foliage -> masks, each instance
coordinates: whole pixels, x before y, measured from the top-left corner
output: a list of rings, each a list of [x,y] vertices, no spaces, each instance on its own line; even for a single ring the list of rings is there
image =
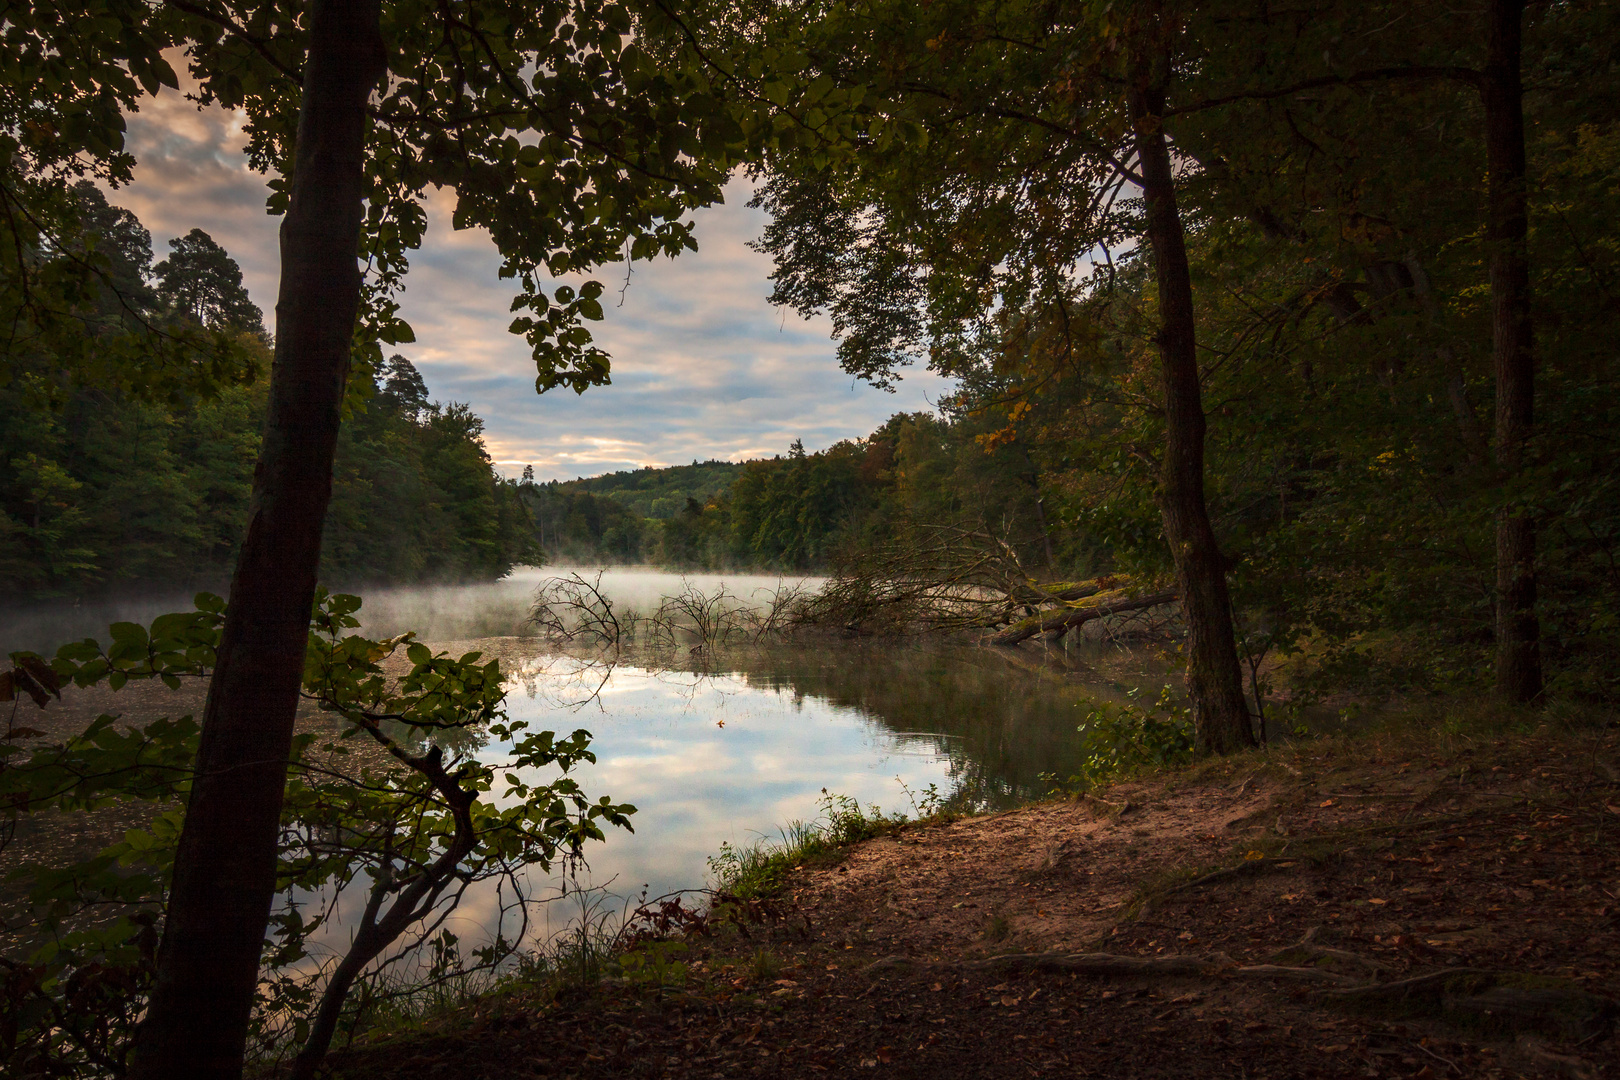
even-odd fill
[[[174,253],[151,269],[158,282],[157,296],[176,314],[210,328],[229,327],[263,336],[262,313],[251,301],[243,284],[240,268],[208,234],[195,227],[185,237],[173,239],[168,243]]]
[[[885,832],[906,821],[904,815],[887,815],[876,805],[863,809],[855,799],[845,795],[829,794],[823,789],[820,817],[811,822],[793,821],[782,829],[780,841],[764,840],[742,848],[723,842],[718,853],[708,859],[709,873],[717,892],[744,900],[771,895],[783,885],[787,874],[802,863],[833,859],[842,848]]]
[[[322,551],[323,574],[332,580],[349,583],[491,580],[504,576],[515,564],[539,564],[542,556],[519,486],[500,476],[482,443],[483,421],[464,404],[428,402],[420,376],[404,356],[394,355],[385,366],[377,394],[340,430],[333,494]]]
[[[561,738],[506,718],[500,666],[473,653],[457,658],[433,653],[407,635],[379,642],[352,635],[359,598],[322,592],[318,598],[305,668],[304,693],[329,718],[296,737],[279,844],[279,877],[288,898],[267,932],[258,1024],[260,1052],[272,1055],[306,1036],[316,1002],[356,1023],[360,1009],[498,965],[517,949],[527,923],[521,870],[579,858],[586,842],[604,839],[603,826],[628,827],[632,806],[588,799],[567,773],[576,762],[593,760],[586,731]],[[0,746],[0,797],[7,840],[23,817],[47,812],[82,815],[136,799],[154,805],[146,823],[86,861],[21,865],[10,877],[24,898],[4,919],[4,992],[15,1007],[4,1045],[9,1072],[90,1075],[121,1071],[131,1025],[146,991],[199,730],[190,716],[129,728],[108,714],[62,745],[25,748],[33,733],[15,723]],[[121,687],[131,680],[158,679],[170,687],[210,673],[225,606],[218,598],[200,593],[195,611],[162,616],[149,625],[114,623],[109,645],[90,639],[63,647],[51,663],[17,653],[0,698],[44,697],[64,685]],[[480,947],[462,946],[445,922],[470,887],[498,878],[506,898],[494,938]],[[356,889],[369,899],[345,917],[353,938],[347,958],[320,959],[317,934]],[[358,957],[361,991],[342,1009],[350,988],[334,976]],[[505,757],[474,756],[486,737],[510,744]],[[393,972],[415,962],[405,986]],[[355,748],[359,735],[382,752]]]
[[[686,495],[684,508],[660,517],[641,508],[667,509],[663,495],[648,503],[640,491],[685,490],[698,466],[682,466],[547,485],[525,485],[520,489],[536,520],[545,550],[565,561],[598,563],[649,562],[673,569],[749,568],[782,571],[825,571],[891,536],[905,522],[960,525],[1002,535],[1033,564],[1051,571],[1077,562],[1096,563],[1095,553],[1059,535],[1045,517],[1041,479],[1026,444],[1015,437],[993,439],[992,415],[952,407],[945,419],[927,413],[897,414],[867,438],[843,441],[813,453],[796,441],[786,454],[729,467],[729,485],[701,497]],[[620,478],[633,479],[639,487],[629,492]]]
[[[178,78],[163,53],[173,40],[147,5],[123,0],[47,1],[7,9],[3,43],[7,77],[0,84],[0,321],[0,383],[10,396],[49,400],[51,388],[36,381],[42,369],[80,385],[131,394],[145,401],[173,404],[253,379],[259,360],[229,327],[209,328],[173,321],[129,264],[150,260],[150,240],[143,230],[107,207],[96,182],[115,188],[130,180],[134,162],[123,146],[124,114],[162,86],[178,88]]]
[[[119,393],[70,387],[59,409],[35,408],[18,395],[0,398],[0,591],[12,599],[76,598],[148,585],[167,589],[216,585],[227,578],[246,519],[265,401],[263,385],[230,388],[179,408],[152,404]],[[392,359],[378,390],[342,430],[322,562],[328,580],[351,583],[497,579],[516,564],[540,561],[516,486],[500,478],[481,443],[482,422],[461,404],[442,405],[395,392],[418,373],[402,356]],[[248,342],[267,361],[263,344]]]
[[[87,383],[57,359],[40,355],[14,364],[18,391],[0,398],[0,593],[14,599],[71,598],[144,586],[214,586],[229,574],[246,517],[265,404],[263,383],[215,386],[207,395],[158,400],[108,382]],[[381,384],[343,430],[323,552],[327,578],[346,583],[499,578],[515,563],[540,559],[514,487],[500,479],[480,442],[482,422],[462,405],[431,403],[419,374],[405,358],[396,355],[378,371]],[[131,212],[108,204],[98,189],[84,183],[75,189],[88,235],[103,247],[120,294],[154,318],[205,325],[210,334],[227,335],[256,372],[270,363],[260,312],[247,298],[236,263],[201,229],[172,241],[173,255],[153,268],[149,233]]]
[[[616,495],[600,495],[585,489],[577,482],[538,484],[526,480],[517,487],[517,495],[532,520],[535,538],[550,563],[597,565],[638,564],[648,561],[648,546],[658,527],[625,507]]]
[[[1088,710],[1077,728],[1088,748],[1078,773],[1061,782],[1049,773],[1042,778],[1058,788],[1079,792],[1140,771],[1171,769],[1193,761],[1194,735],[1191,712],[1171,686],[1165,685],[1151,704],[1143,704],[1141,686],[1128,691],[1126,703],[1082,703]]]
[[[1620,639],[1611,616],[1618,499],[1614,441],[1604,434],[1620,400],[1615,364],[1615,100],[1614,26],[1588,1],[1530,9],[1524,22],[1538,425],[1525,474],[1505,484],[1490,439],[1494,387],[1479,69],[1485,56],[1484,7],[1331,3],[1303,11],[1245,4],[984,5],[863,0],[856,4],[776,3],[742,32],[757,49],[801,49],[814,75],[859,97],[862,117],[925,129],[927,139],[859,140],[765,159],[756,202],[774,216],[759,243],[775,260],[776,301],[832,318],[845,369],[882,386],[914,362],[960,380],[945,409],[951,424],[980,423],[980,446],[1023,450],[1058,562],[1154,578],[1171,564],[1159,507],[1164,423],[1156,358],[1159,296],[1142,240],[1121,66],[1139,47],[1159,50],[1193,280],[1207,436],[1205,483],[1254,683],[1265,684],[1265,659],[1283,657],[1301,694],[1453,691],[1478,687],[1495,633],[1494,520],[1507,511],[1536,519],[1542,647],[1553,693],[1612,698]]]
[[[690,498],[702,505],[727,490],[743,467],[733,462],[710,460],[689,465],[676,465],[610,473],[555,485],[561,488],[610,497],[632,514],[640,517],[666,520],[684,508]]]

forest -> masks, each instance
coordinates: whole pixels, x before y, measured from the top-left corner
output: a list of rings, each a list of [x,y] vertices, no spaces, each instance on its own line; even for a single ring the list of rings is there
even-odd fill
[[[23,1076],[161,1078],[534,1070],[543,1074],[946,1075],[1600,1076],[1612,1073],[1620,1004],[1615,709],[1620,702],[1620,21],[1602,0],[1415,2],[816,0],[309,0],[35,0],[0,21],[0,587],[9,602],[76,599],[159,580],[196,583],[195,609],[113,626],[0,671],[0,852],[32,851],[0,898],[0,1061]],[[954,387],[937,408],[819,450],[547,484],[498,476],[467,406],[430,401],[400,298],[435,207],[490,241],[539,392],[612,393],[614,361],[593,332],[633,265],[698,248],[700,221],[739,177],[751,186],[775,306],[830,325],[842,372],[884,390],[921,365]],[[915,819],[809,783],[777,842],[720,846],[701,885],[627,903],[618,930],[587,899],[569,933],[532,947],[530,881],[571,872],[638,813],[620,787],[664,775],[667,815],[634,818],[656,848],[727,778],[776,796],[791,768],[821,768],[854,784],[951,741],[945,725],[891,729],[808,702],[828,666],[885,692],[963,669],[990,666],[934,700],[978,712],[1056,681],[1065,777],[999,749],[1018,724],[956,745],[952,776],[1030,804],[1003,812],[900,780]],[[162,88],[232,115],[282,231],[275,326],[250,304],[231,256],[195,229],[156,262],[149,233],[106,196],[137,176],[125,122]],[[542,656],[545,603],[473,648],[363,633],[361,598],[328,585],[489,581],[544,558],[825,575],[753,607],[685,581],[649,615],[613,601],[601,576],[553,579],[563,646]],[[632,669],[687,702],[677,721],[564,729],[582,709],[610,710]],[[1071,631],[1149,610],[1150,629],[1075,653]],[[116,692],[160,702],[151,718],[68,711]],[[539,686],[568,665],[584,690],[547,713]],[[478,945],[457,938],[462,899],[495,913]],[[724,667],[710,629],[726,620],[750,659]],[[628,663],[620,631],[641,621],[657,647]],[[694,717],[690,703],[723,681],[731,702]],[[1018,791],[986,771],[1016,762]]]
[[[1503,514],[1531,529],[1536,645],[1548,676],[1579,695],[1613,695],[1620,460],[1607,433],[1620,407],[1612,346],[1619,251],[1612,43],[1595,8],[1575,3],[1539,13],[1523,52],[1523,240],[1515,346],[1534,359],[1533,409],[1504,399],[1504,239],[1494,239],[1488,119],[1478,82],[1441,62],[1485,45],[1442,19],[1417,39],[1383,36],[1373,14],[1325,7],[1297,25],[1282,17],[1234,40],[1216,14],[1181,31],[1192,55],[1223,58],[1184,77],[1164,122],[1175,138],[1175,193],[1186,259],[1186,318],[1196,337],[1198,455],[1210,532],[1241,628],[1264,651],[1310,649],[1324,678],[1461,688],[1484,678],[1498,636]],[[828,39],[817,46],[852,58],[823,74],[835,84],[879,85],[928,139],[890,134],[841,159],[783,151],[759,167],[758,204],[773,216],[757,247],[775,258],[777,302],[833,317],[845,370],[881,385],[917,361],[960,380],[936,417],[897,417],[864,440],[747,464],[725,490],[691,499],[658,525],[614,517],[614,557],[684,567],[828,571],[909,526],[948,523],[1006,535],[1035,574],[1063,580],[1117,572],[1164,578],[1176,569],[1164,530],[1166,443],[1178,424],[1165,410],[1155,357],[1167,317],[1143,200],[1129,194],[1130,172],[1099,158],[1114,188],[1079,182],[1093,151],[1052,125],[1078,103],[1048,95],[1058,54],[1010,48],[994,17],[970,33],[895,32],[876,53]],[[1000,80],[1000,104],[990,111],[950,111],[974,80]],[[1306,53],[1294,34],[1360,42],[1354,55]],[[898,54],[917,58],[916,85],[871,66]],[[1516,430],[1511,469],[1499,447]],[[955,133],[972,119],[974,142]]]
[[[9,392],[0,398],[0,595],[16,601],[79,600],[149,588],[221,588],[230,573],[246,519],[265,408],[270,348],[261,313],[248,298],[237,264],[201,229],[171,241],[172,255],[154,265],[150,235],[131,212],[109,204],[101,190],[84,181],[75,187],[87,244],[97,244],[122,290],[118,298],[103,294],[97,314],[111,320],[122,303],[157,324],[192,324],[227,336],[245,358],[238,378],[209,394],[187,394],[170,401],[151,401],[99,381],[75,378],[59,359],[43,351],[12,365]],[[422,378],[408,360],[396,353],[377,370],[372,390],[358,394],[338,448],[322,554],[327,580],[342,585],[497,579],[515,564],[538,562],[532,527],[513,485],[501,479],[480,442],[482,422],[462,405],[431,402]]]

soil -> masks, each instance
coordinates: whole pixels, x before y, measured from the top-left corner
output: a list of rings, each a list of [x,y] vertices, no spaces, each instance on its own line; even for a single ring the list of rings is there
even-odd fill
[[[836,863],[796,868],[781,895],[702,924],[675,943],[652,944],[628,976],[562,992],[515,989],[467,1007],[430,1030],[336,1053],[330,1063],[342,1077],[867,1077],[1620,1077],[1614,1002],[1620,990],[1620,735],[1613,727],[1572,734],[1524,733],[1492,739],[1320,740],[1112,788],[1092,798],[1048,802],[993,816],[909,826],[848,849]],[[1402,997],[1405,979],[1435,976]]]

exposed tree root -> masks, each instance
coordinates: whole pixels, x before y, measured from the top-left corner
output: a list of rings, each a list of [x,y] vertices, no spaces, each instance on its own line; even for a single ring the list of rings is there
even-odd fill
[[[1589,993],[1565,981],[1510,972],[1468,968],[1454,968],[1392,983],[1321,990],[1318,997],[1325,1002],[1400,1018],[1434,1018],[1501,1031],[1530,1032],[1576,1041],[1601,1038],[1613,1031],[1620,1009],[1613,1000]]]
[[[1089,793],[1084,793],[1079,796],[1080,801],[1105,817],[1116,818],[1138,807],[1127,799],[1120,803],[1111,802]]]
[[[1194,956],[1145,957],[1104,953],[1074,953],[1047,952],[1006,954],[973,960],[942,962],[919,961],[904,957],[889,957],[878,960],[865,970],[872,975],[890,972],[1046,972],[1104,977],[1185,977],[1192,976],[1279,979],[1344,985],[1351,980],[1334,973],[1312,968],[1266,964],[1241,967],[1223,953]]]
[[[1292,865],[1291,861],[1285,864],[1273,860],[1257,859],[1218,869],[1166,889],[1148,892],[1129,913],[1129,917],[1139,919],[1147,915],[1175,895],[1208,885],[1234,879],[1254,876]]]
[[[1012,953],[972,960],[933,962],[895,956],[879,959],[866,969],[867,974],[1010,973],[1042,972],[1109,978],[1204,978],[1317,983],[1316,998],[1324,1003],[1406,1019],[1425,1018],[1504,1031],[1533,1033],[1574,1041],[1595,1041],[1613,1032],[1620,1009],[1615,1002],[1560,981],[1508,972],[1458,967],[1392,983],[1366,983],[1324,968],[1323,964],[1347,964],[1378,974],[1382,967],[1353,954],[1313,944],[1313,931],[1299,944],[1276,955],[1273,959],[1306,962],[1239,965],[1224,953],[1147,957],[1101,953]]]
[[[1313,926],[1298,943],[1279,951],[1268,958],[1272,963],[1296,966],[1308,966],[1347,965],[1364,971],[1374,978],[1390,969],[1373,960],[1345,950],[1335,949],[1318,944],[1315,940],[1322,928]]]

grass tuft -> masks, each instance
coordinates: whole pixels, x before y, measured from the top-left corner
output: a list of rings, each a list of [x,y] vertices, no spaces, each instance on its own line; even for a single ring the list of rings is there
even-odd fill
[[[770,896],[781,889],[791,871],[807,865],[824,865],[842,858],[843,850],[852,844],[872,838],[909,823],[904,814],[887,815],[875,805],[863,809],[857,800],[847,796],[830,794],[823,790],[820,818],[811,822],[793,821],[781,829],[779,840],[766,839],[742,848],[723,842],[719,853],[707,860],[715,891],[742,899]]]

